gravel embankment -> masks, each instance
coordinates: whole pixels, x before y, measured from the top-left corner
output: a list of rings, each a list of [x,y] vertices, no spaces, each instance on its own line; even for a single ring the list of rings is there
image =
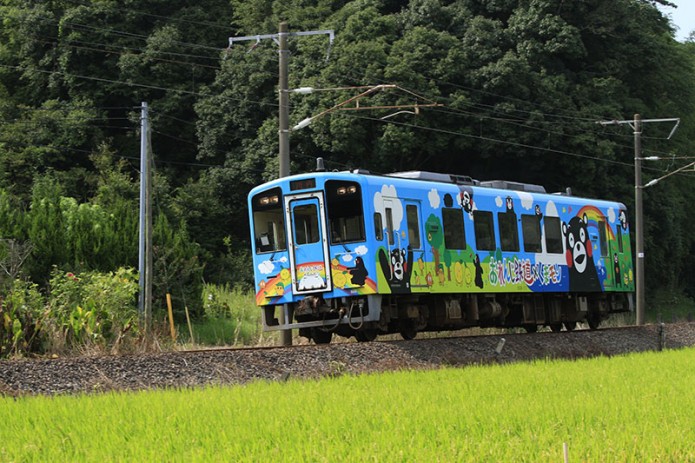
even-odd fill
[[[240,384],[258,380],[280,381],[289,378],[315,378],[333,375],[375,372],[404,369],[422,369],[496,362],[505,363],[549,357],[560,358],[573,358],[655,350],[659,348],[659,325],[558,333],[514,334],[364,343],[346,343],[316,346],[312,345],[267,349],[245,349],[186,352],[172,352],[138,355],[66,358],[39,360],[0,360],[0,395],[56,394],[161,388],[194,387],[213,384]],[[664,348],[679,348],[695,345],[695,323],[665,324],[663,342]],[[502,337],[506,341],[500,355],[496,351]]]

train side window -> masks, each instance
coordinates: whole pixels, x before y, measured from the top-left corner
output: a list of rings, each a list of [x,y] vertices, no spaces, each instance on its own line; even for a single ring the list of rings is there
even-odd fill
[[[599,236],[600,252],[602,257],[608,256],[607,236],[606,227],[606,221],[598,221]]]
[[[392,209],[390,208],[385,208],[386,224],[387,233],[388,237],[388,241],[389,245],[394,245],[395,241],[393,233],[393,222]]]
[[[487,211],[474,211],[474,227],[477,250],[495,250],[495,237],[493,219],[492,213]]]
[[[559,254],[563,253],[563,238],[561,230],[561,225],[559,217],[552,217],[546,216],[543,218],[546,244],[546,252],[551,253]]]
[[[383,238],[383,226],[381,214],[377,212],[378,213],[374,213],[375,239],[381,241]]]
[[[617,230],[617,235],[619,252],[621,253],[625,252],[623,250],[623,239],[622,232],[620,226],[621,225],[618,225]]]
[[[418,209],[416,205],[406,205],[406,214],[408,230],[409,237],[408,235],[409,244],[412,249],[421,249],[420,236],[420,227],[418,213]]]
[[[525,252],[539,253],[542,252],[541,239],[541,232],[539,216],[525,214],[521,216],[522,226],[522,231],[524,247]]]
[[[519,241],[516,214],[512,213],[508,213],[497,213],[501,246],[502,251],[519,252]]]
[[[466,248],[464,225],[463,215],[461,209],[453,208],[443,208],[442,211],[443,227],[445,248],[450,249],[461,250]]]

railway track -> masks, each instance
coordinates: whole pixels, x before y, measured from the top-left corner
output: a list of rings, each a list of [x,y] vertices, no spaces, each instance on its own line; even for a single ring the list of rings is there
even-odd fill
[[[695,345],[695,323],[678,323],[665,325],[650,325],[556,333],[548,332],[529,334],[502,334],[357,343],[352,342],[323,345],[301,345],[290,347],[217,348],[129,355],[29,360],[0,360],[0,395],[92,393],[115,390],[135,390],[161,388],[196,387],[210,385],[242,384],[254,381],[283,381],[289,378],[316,378],[346,374],[357,374],[407,369],[424,369],[477,364],[518,362],[542,358],[577,358],[601,355],[615,355],[667,348],[679,348]]]

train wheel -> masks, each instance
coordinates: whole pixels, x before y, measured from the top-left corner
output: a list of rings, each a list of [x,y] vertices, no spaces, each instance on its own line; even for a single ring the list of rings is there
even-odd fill
[[[565,329],[569,332],[574,330],[576,328],[577,324],[577,322],[576,321],[572,321],[570,322],[564,322]]]
[[[314,326],[311,330],[311,336],[316,344],[328,344],[331,342],[333,333],[330,331],[325,331]]]
[[[355,337],[358,342],[369,342],[373,341],[377,338],[378,334],[377,329],[363,329],[365,330],[355,331]]]
[[[591,330],[595,330],[599,327],[601,320],[600,314],[597,312],[589,312],[588,316],[587,317],[587,322]]]
[[[417,329],[413,320],[407,320],[400,323],[399,330],[401,337],[405,340],[410,340],[414,339],[417,335]]]
[[[523,327],[527,333],[536,333],[538,330],[538,326],[534,324],[524,324]]]
[[[562,323],[553,323],[549,325],[549,326],[552,332],[560,332],[562,328]]]

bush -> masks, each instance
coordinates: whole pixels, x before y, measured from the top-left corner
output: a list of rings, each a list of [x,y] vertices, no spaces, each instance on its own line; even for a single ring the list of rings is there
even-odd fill
[[[138,314],[135,298],[138,291],[137,275],[133,269],[120,268],[115,272],[104,273],[88,272],[76,274],[55,269],[51,276],[47,306],[48,313],[54,329],[54,348],[69,348],[93,346],[104,347],[117,347],[126,335],[138,336]]]
[[[42,345],[42,322],[44,318],[44,308],[43,299],[36,284],[31,283],[20,280],[15,280],[6,291],[4,297],[0,297],[0,357],[4,357],[22,352],[38,350]]]

